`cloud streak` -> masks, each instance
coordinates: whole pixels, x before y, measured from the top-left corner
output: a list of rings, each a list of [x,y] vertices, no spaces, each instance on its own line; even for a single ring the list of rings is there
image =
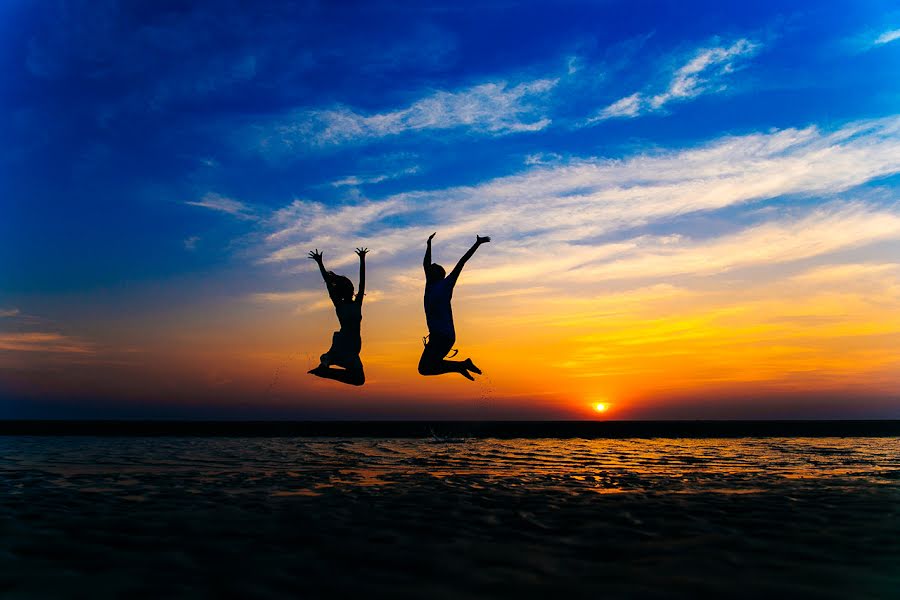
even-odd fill
[[[557,79],[540,79],[512,85],[505,81],[491,82],[452,92],[439,91],[418,100],[404,108],[380,113],[364,113],[348,107],[340,107],[324,110],[302,110],[259,129],[259,143],[266,150],[281,151],[311,146],[325,147],[364,142],[414,132],[460,128],[492,135],[498,135],[541,130],[550,125],[550,119],[542,115],[541,107],[547,95],[557,84]]]
[[[740,39],[728,46],[705,48],[696,51],[693,58],[673,72],[664,90],[655,93],[637,92],[622,98],[599,111],[588,123],[593,123],[614,118],[632,118],[660,110],[673,101],[684,101],[704,94],[717,92],[726,89],[724,78],[737,69],[742,61],[747,59],[756,53],[761,45],[746,39]]]
[[[257,218],[252,208],[241,202],[215,193],[208,193],[197,201],[186,201],[185,204],[204,208],[228,214],[244,220],[254,220]]]
[[[877,46],[882,45],[893,42],[900,39],[900,29],[893,29],[885,32],[881,34],[874,40],[873,44]]]
[[[94,352],[92,346],[76,339],[58,333],[36,332],[22,332],[20,333],[0,333],[0,351],[57,353],[76,354],[90,354]]]
[[[439,242],[461,249],[475,232],[486,232],[507,243],[492,252],[513,270],[515,264],[537,276],[535,252],[554,257],[548,263],[570,262],[573,269],[583,260],[589,261],[638,247],[636,240],[598,247],[595,241],[603,236],[689,216],[779,197],[829,196],[900,171],[900,117],[851,123],[830,132],[811,127],[721,138],[695,148],[639,155],[618,161],[599,158],[574,159],[549,165],[535,165],[519,174],[487,181],[481,185],[423,192],[410,192],[348,206],[332,207],[313,201],[297,201],[278,212],[268,225],[273,229],[267,240],[266,262],[304,261],[310,247],[331,248],[336,242],[369,245],[382,255],[408,260],[420,251],[421,240],[434,230],[440,230]],[[352,263],[353,256],[342,256],[336,265]]]
[[[295,313],[299,314],[318,311],[332,308],[332,303],[322,288],[317,290],[299,290],[275,292],[266,292],[251,294],[247,299],[255,304],[278,305],[293,305]],[[378,290],[366,290],[365,301],[369,304],[377,302],[383,298],[383,294]]]
[[[396,179],[408,175],[412,175],[418,173],[421,169],[417,166],[413,166],[408,168],[378,175],[370,176],[348,176],[330,183],[333,187],[356,186],[370,184],[376,184],[381,182]]]
[[[580,269],[577,273],[568,273],[567,277],[590,281],[609,279],[648,278],[693,275],[711,275],[753,266],[768,266],[820,256],[886,239],[900,239],[900,215],[889,211],[874,210],[860,203],[855,203],[847,206],[835,205],[813,210],[799,218],[768,222],[708,241],[699,242],[680,240],[675,244],[653,242],[652,247],[645,250],[639,247],[628,257],[608,263]]]

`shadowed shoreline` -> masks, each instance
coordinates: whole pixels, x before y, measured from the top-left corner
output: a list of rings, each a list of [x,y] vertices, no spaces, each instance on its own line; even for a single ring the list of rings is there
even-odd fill
[[[35,437],[0,437],[0,521],[4,538],[0,585],[4,597],[96,598],[149,597],[384,598],[645,598],[884,598],[897,596],[900,552],[900,438],[764,439],[496,440],[172,437]]]
[[[686,421],[219,421],[197,420],[0,420],[0,436],[59,436],[70,435],[95,436],[293,437],[388,438],[582,438],[586,439],[651,438],[731,438],[756,437],[900,437],[900,420],[750,420],[730,421],[708,420]]]

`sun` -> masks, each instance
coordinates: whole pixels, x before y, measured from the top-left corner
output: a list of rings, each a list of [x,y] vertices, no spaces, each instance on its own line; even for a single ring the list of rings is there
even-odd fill
[[[602,402],[598,402],[593,405],[594,410],[597,412],[602,413],[607,411],[609,407],[607,403]]]

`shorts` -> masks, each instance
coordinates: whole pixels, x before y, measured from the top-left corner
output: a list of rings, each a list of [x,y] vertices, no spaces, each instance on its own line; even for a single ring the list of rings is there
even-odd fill
[[[428,341],[423,351],[420,362],[427,363],[439,362],[445,358],[452,349],[455,342],[455,336],[451,336],[441,333],[429,333]]]

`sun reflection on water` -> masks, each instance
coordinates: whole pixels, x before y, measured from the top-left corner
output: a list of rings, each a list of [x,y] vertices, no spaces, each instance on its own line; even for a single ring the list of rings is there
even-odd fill
[[[229,494],[254,489],[268,489],[272,495],[319,494],[332,490],[440,481],[473,489],[493,485],[601,492],[644,492],[658,490],[680,493],[742,493],[804,479],[819,485],[841,485],[847,481],[885,483],[895,482],[900,474],[900,438],[631,439],[467,439],[448,441],[424,439],[192,439],[146,440],[137,438],[119,440],[120,450],[115,458],[103,443],[52,441],[18,442],[14,449],[0,444],[0,460],[6,470],[34,470],[54,475],[54,485],[119,495],[152,496],[160,477],[177,476],[192,488],[216,487]]]

